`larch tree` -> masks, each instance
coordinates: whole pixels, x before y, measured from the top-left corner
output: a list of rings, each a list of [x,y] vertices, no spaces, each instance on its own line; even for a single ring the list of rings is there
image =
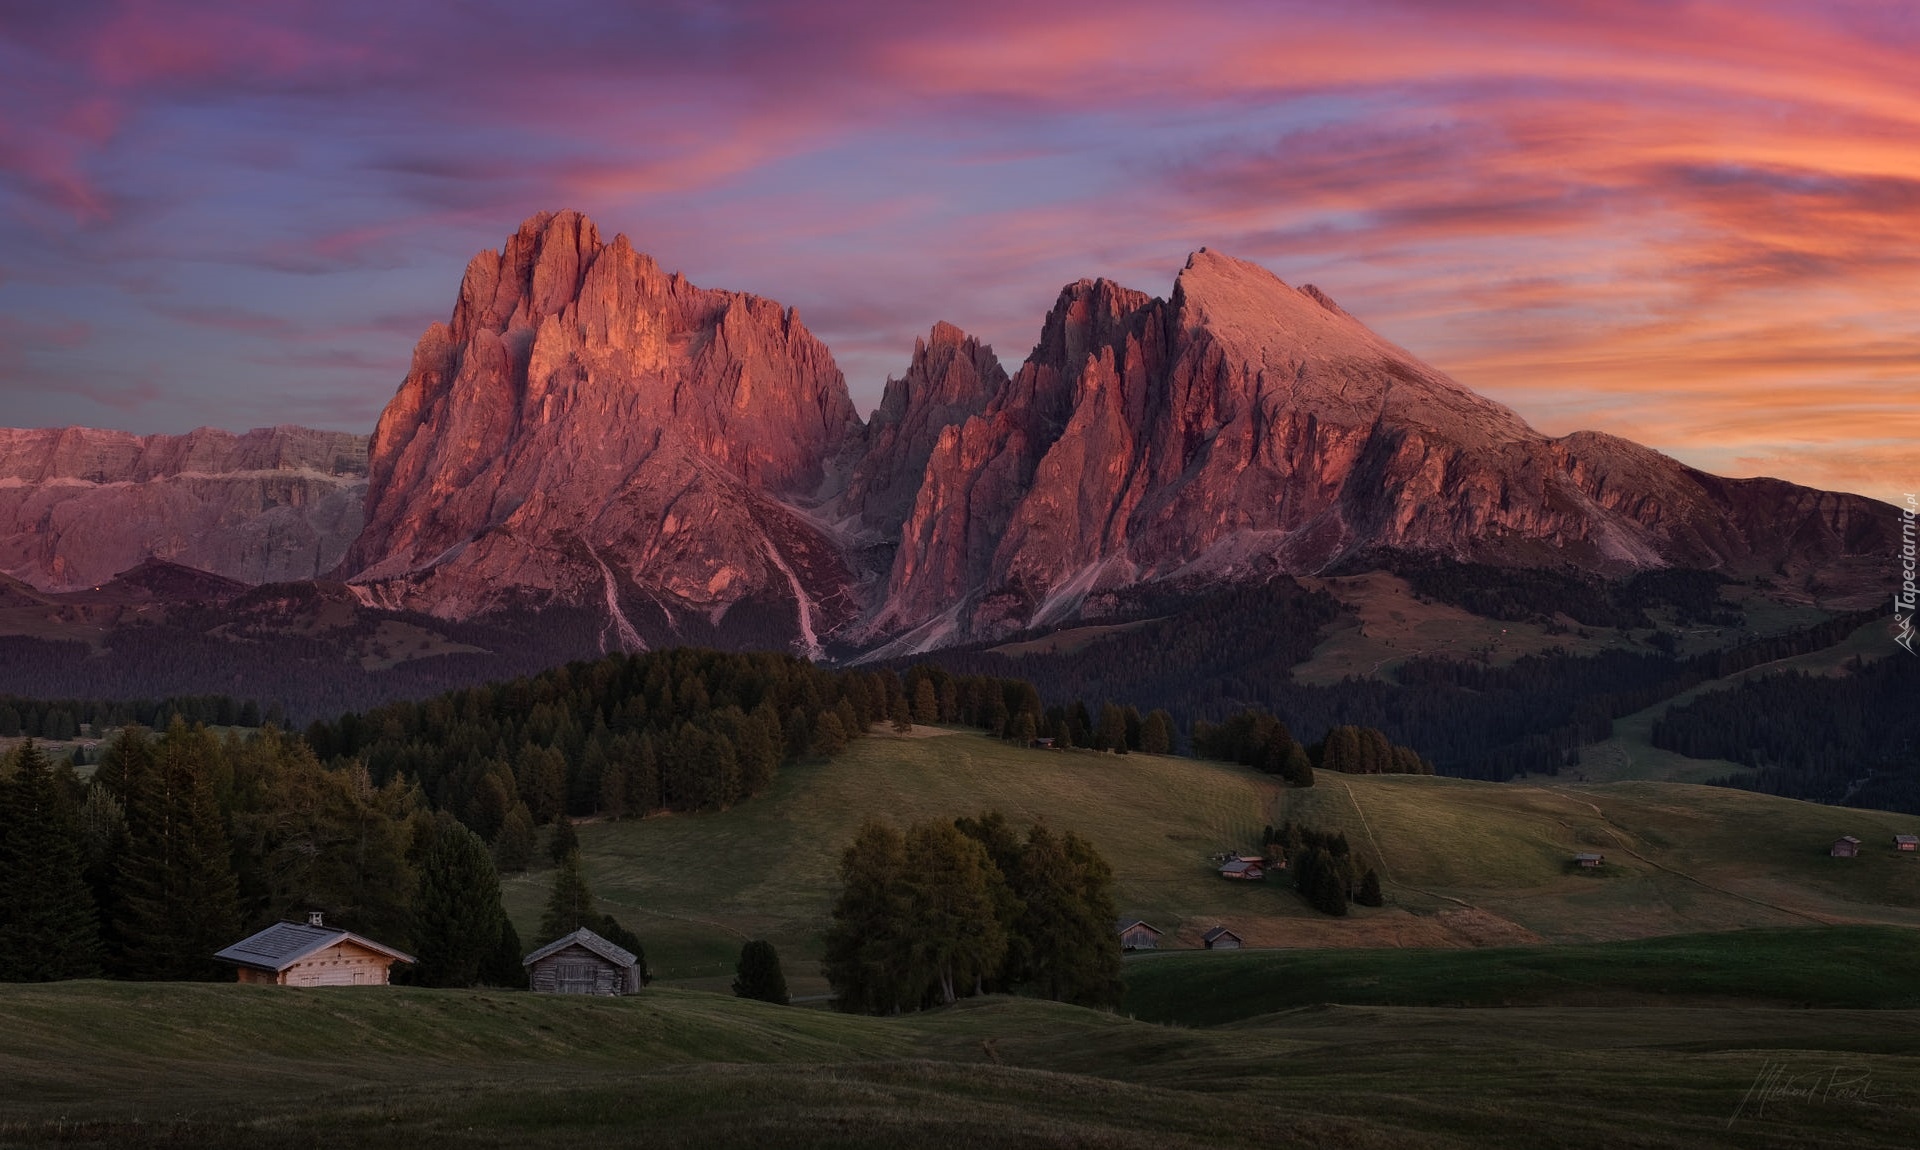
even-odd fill
[[[540,944],[544,945],[584,927],[594,929],[600,922],[593,896],[585,878],[579,853],[576,849],[564,857],[558,867],[540,928]]]

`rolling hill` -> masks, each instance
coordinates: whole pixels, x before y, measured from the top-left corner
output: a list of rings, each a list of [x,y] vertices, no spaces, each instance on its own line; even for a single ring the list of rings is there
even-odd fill
[[[1880,845],[1916,823],[1912,816],[1823,806],[1727,789],[1648,781],[1582,785],[1497,784],[1436,777],[1320,775],[1317,787],[1287,792],[1270,777],[1229,764],[1171,757],[1021,750],[974,733],[917,727],[912,738],[877,732],[833,761],[786,769],[767,795],[725,812],[585,824],[579,830],[588,876],[604,907],[642,936],[655,971],[669,984],[724,989],[742,941],[767,937],[781,950],[796,996],[826,992],[814,968],[831,902],[837,853],[866,817],[905,822],[999,808],[1019,823],[1041,818],[1089,837],[1114,866],[1116,909],[1168,931],[1171,946],[1197,946],[1201,931],[1228,924],[1256,947],[1452,947],[1623,939],[1714,930],[1865,923],[1920,927],[1920,856],[1895,856]],[[1333,920],[1306,907],[1283,880],[1232,885],[1216,877],[1209,855],[1258,846],[1262,827],[1287,819],[1347,834],[1355,849],[1377,861],[1389,905]],[[551,872],[536,871],[506,880],[507,906],[524,934],[536,924]],[[1857,860],[1830,859],[1826,847],[1843,832],[1857,835],[1873,848]],[[1599,874],[1570,872],[1573,851],[1604,851],[1609,862]]]

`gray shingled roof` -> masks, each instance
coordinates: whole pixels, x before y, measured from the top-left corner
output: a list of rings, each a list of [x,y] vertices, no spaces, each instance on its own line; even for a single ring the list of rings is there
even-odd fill
[[[1143,927],[1156,934],[1164,933],[1143,920],[1133,919],[1117,919],[1116,924],[1116,933],[1123,933],[1135,926]]]
[[[581,928],[540,948],[523,959],[523,965],[530,965],[573,945],[578,945],[621,967],[633,967],[638,961],[636,956],[586,928]]]
[[[401,962],[414,963],[413,957],[353,933],[333,928],[282,922],[273,925],[218,952],[214,959],[278,973],[287,969],[303,959],[342,941],[350,941]]]
[[[1207,931],[1203,936],[1203,942],[1212,942],[1222,937],[1230,936],[1239,941],[1240,936],[1223,926],[1217,926]]]

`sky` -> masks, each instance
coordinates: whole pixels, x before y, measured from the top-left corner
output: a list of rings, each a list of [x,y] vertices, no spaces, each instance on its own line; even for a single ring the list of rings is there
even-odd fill
[[[0,426],[92,425],[147,432],[289,423],[369,432],[427,324],[448,317],[465,263],[536,211],[574,207],[702,286],[749,291],[790,304],[833,350],[863,413],[936,320],[957,323],[1018,365],[1062,284],[1099,275],[1163,296],[1189,251],[1206,245],[1322,288],[1373,328],[1554,435],[1588,427],[1630,437],[1721,475],[1768,475],[1895,500],[1920,487],[1920,5],[1907,0],[1683,2],[1138,2],[485,3],[0,1]]]

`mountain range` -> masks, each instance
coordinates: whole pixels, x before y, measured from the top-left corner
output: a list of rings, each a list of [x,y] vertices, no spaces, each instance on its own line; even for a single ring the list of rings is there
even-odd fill
[[[1553,438],[1375,334],[1314,286],[1291,287],[1260,266],[1202,248],[1160,299],[1100,278],[1063,287],[1025,361],[1009,374],[991,349],[949,323],[936,324],[863,423],[831,354],[794,309],[754,295],[697,287],[573,211],[539,214],[469,264],[448,322],[430,327],[371,438],[294,428],[144,437],[90,430],[0,431],[0,572],[45,593],[89,588],[152,558],[244,583],[339,582],[366,608],[465,622],[561,608],[599,618],[599,646],[786,646],[817,657],[898,656],[1101,616],[1130,589],[1204,590],[1272,576],[1352,569],[1407,552],[1506,566],[1568,568],[1608,578],[1669,566],[1790,580],[1868,597],[1897,530],[1894,508],[1860,496],[1704,473],[1630,441],[1589,431]]]

